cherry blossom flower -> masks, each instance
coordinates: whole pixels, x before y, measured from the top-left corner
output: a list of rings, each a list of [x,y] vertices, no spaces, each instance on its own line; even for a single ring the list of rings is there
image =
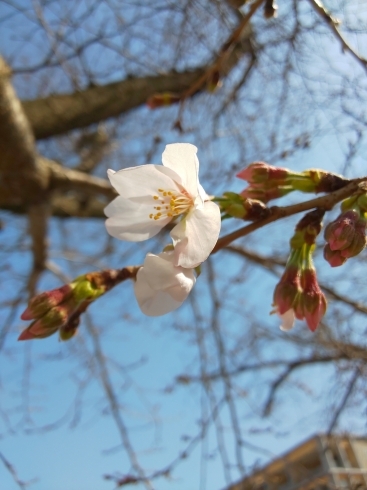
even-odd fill
[[[154,236],[171,221],[179,216],[183,217],[170,233],[174,244],[174,265],[188,268],[192,268],[205,261],[216,244],[219,234],[221,222],[219,206],[211,201],[201,186],[198,179],[199,162],[196,155],[197,147],[187,143],[168,144],[162,156],[163,166],[150,164],[121,170],[117,172],[109,170],[108,175],[112,185],[120,195],[105,208],[105,213],[108,218],[106,222],[107,231],[113,236],[121,240],[136,241],[143,241]]]
[[[143,313],[149,316],[160,316],[170,312],[178,308],[188,296],[196,281],[194,270],[175,266],[174,263],[174,250],[156,255],[150,253],[146,256],[143,267],[140,268],[137,274],[134,290],[139,305]]]

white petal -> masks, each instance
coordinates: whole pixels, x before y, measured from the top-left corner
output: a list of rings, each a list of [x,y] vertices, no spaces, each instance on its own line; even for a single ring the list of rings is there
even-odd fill
[[[182,303],[182,302],[174,300],[170,295],[165,292],[152,289],[147,282],[144,267],[137,272],[137,279],[134,286],[134,290],[139,306],[144,314],[148,316],[161,316],[177,309]]]
[[[128,168],[116,172],[108,170],[108,176],[112,185],[123,198],[136,200],[138,198],[156,195],[159,188],[163,188],[166,190],[175,190],[179,189],[176,182],[180,183],[180,178],[172,169],[165,169],[161,166],[148,164],[146,165]]]
[[[281,319],[282,323],[280,327],[280,330],[284,331],[288,331],[292,329],[294,325],[295,315],[294,316],[294,311],[295,310],[291,309],[281,315],[279,315]]]
[[[216,243],[219,235],[221,224],[221,220],[219,207],[211,201],[206,201],[204,205],[203,209],[195,209],[172,230],[170,234],[174,242],[175,265],[187,268],[193,268],[206,260]]]
[[[162,162],[165,167],[173,170],[181,177],[183,186],[190,195],[195,199],[199,194],[198,186],[199,184],[198,178],[199,166],[199,162],[196,155],[197,151],[197,147],[188,143],[174,143],[166,146],[162,156]]]
[[[198,188],[199,196],[202,202],[209,200],[209,197],[199,182]]]
[[[149,214],[153,212],[153,205],[149,204],[134,202],[119,196],[112,201],[105,209],[105,214],[110,218],[106,220],[106,227],[109,234],[118,239],[130,241],[142,241],[150,238],[156,235],[164,226],[170,222],[171,218],[168,217],[164,219],[156,220],[149,218]]]
[[[146,279],[150,287],[155,290],[160,290],[164,291],[177,301],[183,302],[187,297],[196,281],[193,269],[185,269],[181,267],[175,267],[173,263],[174,256],[173,252],[167,253],[164,252],[158,255],[147,254],[144,264],[144,270]]]

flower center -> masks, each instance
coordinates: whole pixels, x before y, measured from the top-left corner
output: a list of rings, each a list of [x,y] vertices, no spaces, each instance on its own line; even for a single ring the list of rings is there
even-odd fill
[[[155,220],[164,219],[168,217],[172,218],[181,214],[185,213],[194,205],[192,197],[184,190],[180,191],[173,191],[161,189],[157,189],[158,194],[153,196],[153,199],[157,205],[153,207],[156,212],[149,214],[149,218]]]

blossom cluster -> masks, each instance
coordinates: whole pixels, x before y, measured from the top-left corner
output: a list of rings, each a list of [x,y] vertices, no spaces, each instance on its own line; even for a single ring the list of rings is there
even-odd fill
[[[290,241],[291,251],[283,274],[274,291],[273,304],[276,312],[282,319],[281,329],[287,331],[293,327],[295,318],[301,320],[305,320],[310,330],[315,331],[326,311],[327,305],[326,299],[319,286],[315,270],[312,259],[312,254],[315,247],[315,241],[317,236],[321,230],[321,222],[324,212],[319,210],[309,212],[303,217],[296,227],[295,233]]]
[[[200,184],[198,179],[199,163],[197,156],[197,148],[193,145],[185,143],[168,144],[162,156],[162,165],[146,165],[128,168],[115,172],[109,169],[108,176],[112,185],[120,195],[104,209],[107,216],[106,227],[108,232],[118,239],[137,242],[153,237],[171,222],[175,225],[170,232],[172,243],[160,255],[148,254],[143,265],[137,274],[134,290],[140,308],[148,316],[158,316],[177,309],[187,297],[195,283],[195,268],[205,261],[215,246],[219,235],[221,223],[220,208],[209,197]]]
[[[41,294],[32,299],[22,316],[23,320],[34,320],[20,335],[19,340],[47,337],[58,331],[62,340],[67,340],[75,334],[82,314],[94,300],[123,280],[130,278],[135,280],[134,291],[140,309],[148,316],[160,316],[177,309],[187,298],[196,282],[200,266],[208,257],[217,243],[222,219],[233,218],[251,221],[266,220],[276,208],[267,208],[267,202],[296,190],[304,192],[332,192],[346,186],[349,181],[335,174],[316,169],[300,172],[255,161],[239,173],[238,177],[247,181],[249,185],[242,193],[224,192],[222,196],[209,196],[199,182],[199,164],[196,147],[186,142],[167,145],[162,156],[162,165],[151,164],[127,168],[116,172],[109,169],[108,176],[118,195],[105,209],[107,232],[115,238],[133,242],[140,242],[155,236],[169,224],[171,242],[158,254],[148,253],[142,265],[86,274],[77,278],[69,284]],[[295,319],[305,320],[310,330],[315,331],[326,311],[327,305],[326,299],[319,286],[312,257],[315,247],[316,238],[320,233],[325,210],[317,208],[308,213],[300,220],[290,241],[290,253],[284,272],[274,290],[273,301],[274,311],[282,318],[282,330],[291,330]],[[341,214],[325,228],[324,257],[332,267],[340,266],[348,259],[357,255],[367,246],[367,193],[360,189],[341,203]]]
[[[38,294],[30,300],[28,306],[21,316],[21,320],[32,320],[31,324],[20,334],[18,340],[29,340],[37,338],[46,338],[59,331],[60,340],[69,340],[76,332],[80,322],[80,317],[86,310],[91,303],[104,294],[121,281],[134,274],[134,268],[125,268],[120,271],[112,270],[106,270],[99,272],[92,272],[78,277],[70,283],[58,288]]]

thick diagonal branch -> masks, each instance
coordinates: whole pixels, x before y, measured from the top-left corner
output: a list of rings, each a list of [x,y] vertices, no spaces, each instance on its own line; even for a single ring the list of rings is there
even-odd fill
[[[222,75],[226,76],[235,66],[244,53],[250,53],[253,57],[253,47],[250,39],[252,32],[249,24],[250,16],[264,0],[255,0],[256,8],[251,7],[249,15],[231,35],[226,43],[228,45],[224,56],[223,47],[213,61],[193,70],[187,70],[183,72],[172,71],[168,73],[142,77],[134,77],[101,86],[92,86],[86,89],[69,94],[59,94],[28,101],[23,101],[23,107],[32,127],[36,139],[42,139],[61,134],[79,128],[83,128],[107,119],[118,116],[142,105],[153,95],[159,93],[173,92],[183,94],[187,97],[193,95],[202,88],[210,73],[219,69]],[[244,34],[245,27],[249,28]]]
[[[25,113],[29,120],[36,139],[41,139],[65,133],[74,129],[86,127],[90,125],[119,115],[145,104],[146,100],[155,93],[160,92],[182,91],[189,88],[203,73],[204,69],[200,68],[193,71],[178,72],[174,71],[163,75],[140,77],[135,77],[101,86],[95,86],[70,94],[60,94],[34,100],[22,102]]]

